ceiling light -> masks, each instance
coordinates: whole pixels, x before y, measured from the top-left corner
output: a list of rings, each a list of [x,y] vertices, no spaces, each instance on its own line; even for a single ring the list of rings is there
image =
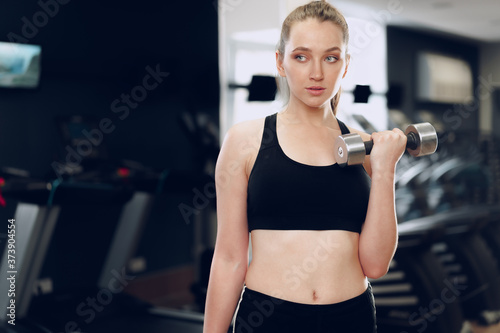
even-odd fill
[[[435,9],[447,9],[453,7],[453,3],[449,2],[448,2],[442,1],[444,2],[436,2],[432,4],[432,7]]]

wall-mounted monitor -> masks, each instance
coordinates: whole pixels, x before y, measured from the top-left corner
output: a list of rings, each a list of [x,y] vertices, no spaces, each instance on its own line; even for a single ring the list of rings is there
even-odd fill
[[[419,52],[417,59],[417,98],[421,101],[425,102],[448,103],[468,103],[473,97],[473,84],[472,71],[469,63],[464,60],[449,56],[430,52]]]
[[[0,87],[15,88],[35,88],[39,86],[41,67],[40,63],[41,51],[41,46],[35,45],[24,44],[4,42],[0,42]]]

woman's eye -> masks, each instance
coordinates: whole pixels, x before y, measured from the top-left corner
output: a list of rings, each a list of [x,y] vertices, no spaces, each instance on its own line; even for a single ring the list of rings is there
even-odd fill
[[[326,61],[329,62],[334,62],[338,60],[338,58],[333,56],[328,56],[327,58],[326,56]]]
[[[296,55],[295,58],[296,59],[299,61],[305,61],[306,59],[306,57],[302,55]]]

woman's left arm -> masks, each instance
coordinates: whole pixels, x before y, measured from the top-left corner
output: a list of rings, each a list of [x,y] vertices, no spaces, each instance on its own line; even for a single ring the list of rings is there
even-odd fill
[[[359,240],[359,258],[363,271],[367,277],[377,279],[386,274],[397,247],[398,235],[395,205],[395,174],[396,166],[406,147],[406,137],[402,131],[397,128],[391,131],[375,132],[370,136],[363,133],[364,140],[373,139],[374,145],[370,155],[366,157],[364,165],[372,180],[367,214]]]

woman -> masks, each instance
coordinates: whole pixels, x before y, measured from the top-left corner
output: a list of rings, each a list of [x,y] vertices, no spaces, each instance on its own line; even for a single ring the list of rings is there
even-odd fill
[[[349,66],[348,43],[348,28],[344,18],[334,7],[325,2],[317,1],[298,8],[290,14],[284,22],[276,56],[277,71],[289,86],[289,100],[283,112],[262,119],[240,123],[229,130],[222,146],[216,169],[218,232],[207,297],[204,333],[226,333],[235,312],[234,332],[376,332],[374,301],[367,278],[379,278],[386,273],[397,246],[397,223],[395,215],[394,190],[395,167],[405,149],[406,138],[400,129],[375,133],[370,136],[347,127],[335,118],[341,83]],[[374,147],[362,166],[339,167],[336,163],[333,148],[335,138],[347,132],[357,132],[366,140],[374,139]],[[252,233],[252,261],[248,267],[248,231]]]

